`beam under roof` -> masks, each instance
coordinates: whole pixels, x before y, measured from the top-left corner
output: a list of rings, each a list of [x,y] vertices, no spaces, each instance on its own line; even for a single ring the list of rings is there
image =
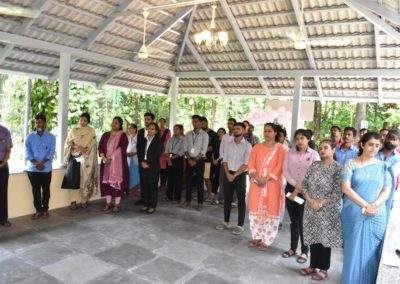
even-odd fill
[[[200,54],[199,53],[196,48],[190,40],[188,37],[186,40],[186,45],[198,62],[203,69],[207,71],[204,72],[212,72],[204,61]],[[209,79],[218,93],[219,94],[223,96],[225,95],[225,93],[219,83],[214,77],[210,76],[211,77],[207,76],[205,77],[209,77]],[[176,76],[179,77],[181,76]]]
[[[400,15],[398,12],[391,10],[383,5],[382,6],[382,1],[379,1],[379,3],[375,1],[369,0],[365,0],[359,1],[361,0],[355,0],[354,2],[359,4],[378,15],[385,19],[390,21],[395,24],[400,25]]]
[[[116,66],[126,68],[131,68],[138,71],[146,73],[151,73],[156,74],[163,77],[173,77],[176,75],[173,71],[149,65],[143,63],[135,62],[94,52],[87,51],[85,50],[62,45],[28,37],[5,32],[0,31],[0,42],[10,43],[11,44],[23,46],[30,48],[34,48],[53,52],[62,53],[69,53],[74,56],[81,58],[103,62],[113,66]]]
[[[197,9],[197,5],[195,5],[188,20],[186,24],[185,31],[183,38],[183,39],[179,48],[178,54],[177,58],[175,62],[175,70],[178,71],[183,54],[186,44],[186,40],[187,40],[193,23],[194,17],[196,13]]]
[[[159,28],[146,42],[146,46],[149,47],[155,43],[158,40],[170,29],[178,22],[188,15],[193,9],[193,7],[186,7],[182,9],[181,9],[178,13],[174,15],[174,17],[170,19],[167,23]],[[123,68],[117,68],[111,73],[103,80],[98,84],[98,87],[101,88],[121,72],[123,71]],[[138,55],[136,54],[133,59],[135,61],[139,60],[138,59]],[[151,50],[149,50],[149,53],[151,53]]]
[[[95,31],[91,33],[87,39],[81,44],[80,44],[79,48],[84,49],[88,49],[92,44],[96,42],[101,35],[121,16],[125,10],[132,6],[135,6],[141,1],[137,0],[123,0],[105,20],[97,27]],[[59,69],[49,76],[49,80],[54,81],[59,75]],[[76,58],[71,60],[71,70],[75,66]]]
[[[300,6],[298,0],[291,0],[291,2],[295,15],[301,33],[302,39],[303,37],[306,42],[308,40],[308,36]],[[310,66],[312,69],[316,70],[317,68],[312,50],[311,49],[310,45],[306,45],[306,49],[305,49]],[[324,99],[322,87],[319,77],[314,77],[314,79],[317,90],[318,95],[321,103],[324,103]],[[300,82],[303,82],[302,78]]]
[[[284,78],[300,76],[309,77],[373,77],[396,78],[400,78],[400,69],[320,69],[316,70],[310,69],[287,69],[289,70],[280,69],[278,70],[250,70],[228,71],[200,71],[178,72],[175,75],[181,78],[223,78],[246,77],[257,77],[259,76],[273,78]]]
[[[348,6],[352,8],[374,25],[379,28],[398,42],[400,42],[400,33],[393,27],[387,23],[382,19],[376,15],[366,8],[364,6],[364,0],[362,2],[357,0],[344,0],[344,1]]]
[[[18,27],[17,32],[19,34],[23,35],[32,25],[36,19],[34,18],[30,18],[32,19],[25,19],[20,27]],[[12,44],[7,44],[1,51],[0,49],[0,64],[2,64],[5,59],[9,56],[15,46]],[[51,0],[36,0],[33,6],[33,8],[38,10],[40,14],[41,13],[45,7],[50,1]]]
[[[234,16],[226,0],[220,0],[221,5],[223,10],[229,21],[229,22],[233,29],[236,37],[238,40],[244,52],[247,59],[250,63],[253,69],[258,70],[259,70],[259,68],[249,47]],[[263,91],[267,97],[270,97],[271,95],[268,89],[268,86],[263,77],[259,76],[258,79]]]

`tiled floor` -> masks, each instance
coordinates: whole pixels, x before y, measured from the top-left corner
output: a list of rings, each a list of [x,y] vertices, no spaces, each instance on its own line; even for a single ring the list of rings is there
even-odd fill
[[[291,259],[284,259],[279,256],[287,246],[289,241],[288,224],[280,231],[274,246],[264,253],[248,248],[249,230],[242,236],[234,236],[228,231],[217,231],[213,228],[223,217],[222,206],[206,206],[201,213],[194,210],[185,210],[171,204],[161,203],[158,212],[153,215],[145,215],[138,212],[139,208],[132,205],[132,200],[125,200],[121,214],[105,214],[99,211],[100,203],[91,204],[88,209],[72,212],[68,209],[52,210],[50,219],[33,221],[26,217],[10,220],[14,223],[10,229],[0,228],[0,283],[198,283],[280,283],[314,283],[310,279],[299,276],[297,269],[303,267]],[[340,283],[341,259],[341,251],[334,251],[329,279],[325,283]],[[236,215],[235,208],[232,215]]]

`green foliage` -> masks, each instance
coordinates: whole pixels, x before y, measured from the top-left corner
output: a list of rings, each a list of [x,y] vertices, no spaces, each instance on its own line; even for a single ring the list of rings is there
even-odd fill
[[[22,130],[24,118],[24,100],[26,85],[26,80],[22,79],[18,79],[14,76],[8,76],[1,78],[3,79],[0,84],[4,93],[1,94],[1,99],[0,103],[1,109],[1,116],[2,120],[7,122],[7,124],[11,126],[10,128],[14,141],[19,142],[23,142],[23,137]]]
[[[35,126],[35,122],[34,118],[37,114],[42,113],[46,115],[47,121],[47,129],[50,131],[57,126],[58,102],[58,82],[50,82],[46,80],[38,79],[33,82],[32,86],[31,95],[31,129],[33,130]]]

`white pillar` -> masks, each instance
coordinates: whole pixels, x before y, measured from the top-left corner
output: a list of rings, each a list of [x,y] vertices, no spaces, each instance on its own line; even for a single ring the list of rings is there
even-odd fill
[[[299,76],[295,78],[294,91],[293,103],[292,108],[292,115],[291,134],[291,138],[292,144],[294,141],[294,134],[297,129],[298,129],[300,116],[301,102],[302,89],[303,77]]]
[[[62,163],[65,142],[68,132],[68,111],[69,93],[70,73],[71,55],[67,53],[60,53],[59,84],[59,100],[58,123],[57,148],[58,150],[57,152],[58,162]]]
[[[169,127],[171,131],[172,131],[175,124],[176,124],[177,104],[179,88],[179,77],[173,77],[171,80],[170,92],[169,93],[171,101],[170,102],[169,124]]]
[[[31,107],[30,102],[32,87],[32,79],[28,78],[26,86],[25,94],[24,107],[24,117],[23,132],[24,142],[30,131],[30,118]]]

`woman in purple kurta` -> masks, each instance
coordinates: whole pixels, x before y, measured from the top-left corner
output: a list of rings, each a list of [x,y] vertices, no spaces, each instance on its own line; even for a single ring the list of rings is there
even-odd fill
[[[102,159],[100,170],[100,182],[101,196],[106,197],[106,205],[103,209],[103,211],[107,211],[111,210],[114,212],[120,212],[120,203],[122,192],[126,192],[129,188],[129,173],[127,161],[127,153],[128,139],[126,135],[123,131],[123,120],[119,117],[114,117],[112,124],[112,130],[103,134],[99,143],[99,154]],[[114,207],[111,203],[114,197]]]

